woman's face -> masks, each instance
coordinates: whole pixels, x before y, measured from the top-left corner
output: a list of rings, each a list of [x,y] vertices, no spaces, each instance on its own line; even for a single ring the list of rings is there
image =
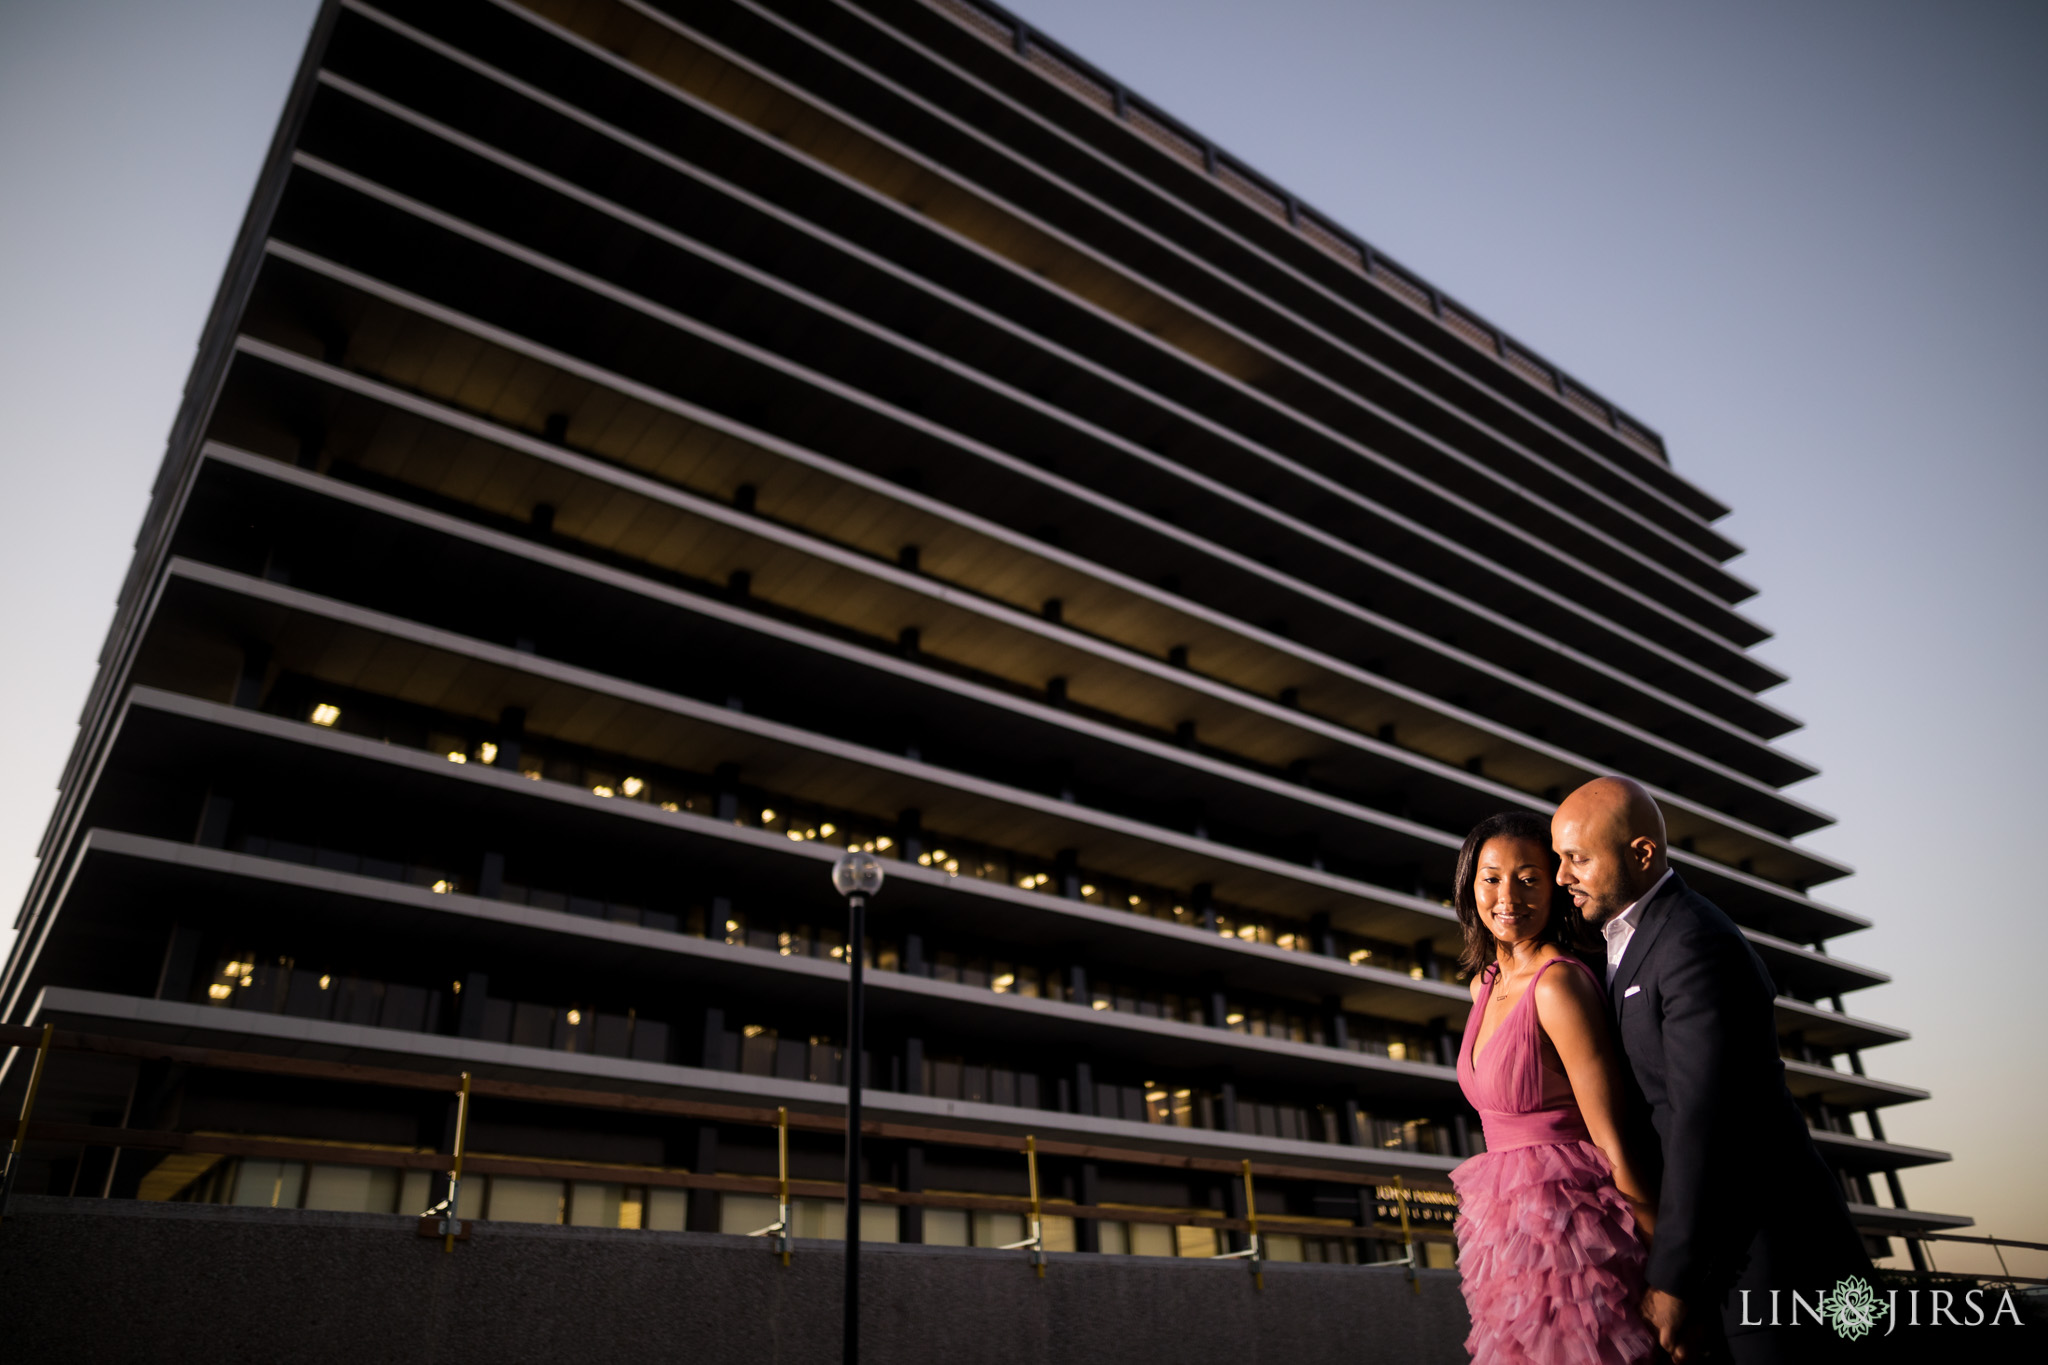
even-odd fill
[[[1476,904],[1481,920],[1502,946],[1533,940],[1543,932],[1550,916],[1553,888],[1548,849],[1532,839],[1496,837],[1484,844],[1479,853],[1475,885]]]

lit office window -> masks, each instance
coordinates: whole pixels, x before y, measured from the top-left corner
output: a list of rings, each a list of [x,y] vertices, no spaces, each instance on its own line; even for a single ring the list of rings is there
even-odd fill
[[[522,1177],[492,1176],[490,1180],[484,1216],[493,1221],[551,1224],[563,1223],[566,1194],[564,1182]]]

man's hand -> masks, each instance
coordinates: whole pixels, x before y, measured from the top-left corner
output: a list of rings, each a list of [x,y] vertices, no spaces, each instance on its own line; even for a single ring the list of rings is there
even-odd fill
[[[1691,1333],[1686,1331],[1686,1308],[1683,1300],[1664,1291],[1652,1287],[1647,1289],[1641,1304],[1641,1314],[1656,1333],[1661,1347],[1677,1365],[1682,1365],[1692,1357],[1690,1346]]]

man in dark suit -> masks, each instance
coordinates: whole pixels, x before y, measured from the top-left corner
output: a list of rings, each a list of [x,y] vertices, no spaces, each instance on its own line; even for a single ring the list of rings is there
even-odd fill
[[[1802,1115],[1785,1087],[1774,1019],[1775,986],[1734,922],[1669,869],[1663,815],[1645,788],[1625,778],[1601,778],[1578,789],[1558,808],[1552,825],[1561,885],[1605,942],[1607,980],[1645,1178],[1658,1197],[1643,1312],[1676,1362],[1729,1358],[1744,1365],[1831,1359],[1839,1340],[1831,1329],[1814,1323],[1770,1328],[1771,1290],[1781,1290],[1781,1324],[1793,1289],[1811,1299],[1848,1274],[1870,1275],[1870,1264],[1848,1215],[1841,1186],[1816,1152]]]

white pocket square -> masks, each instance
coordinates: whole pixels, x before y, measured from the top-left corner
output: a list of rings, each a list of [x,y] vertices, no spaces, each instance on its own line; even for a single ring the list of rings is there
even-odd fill
[[[1631,985],[1624,993],[1624,999],[1633,996],[1642,990],[1641,985]]]

